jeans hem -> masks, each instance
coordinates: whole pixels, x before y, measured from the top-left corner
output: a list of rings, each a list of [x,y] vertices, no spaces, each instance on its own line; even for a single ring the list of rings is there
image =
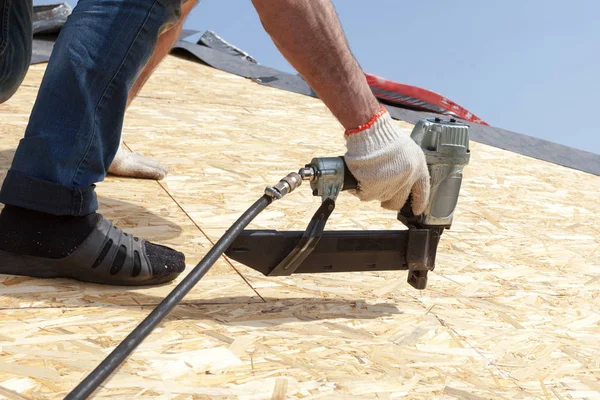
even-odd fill
[[[98,208],[98,203],[94,185],[84,188],[69,187],[40,179],[14,170],[9,170],[0,191],[0,203],[12,205],[40,212],[61,216],[84,216],[96,211]]]

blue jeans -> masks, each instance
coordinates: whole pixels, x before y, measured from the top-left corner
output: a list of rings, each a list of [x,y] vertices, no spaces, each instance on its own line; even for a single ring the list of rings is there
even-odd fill
[[[27,72],[31,60],[32,42],[32,0],[0,0],[0,104],[8,100],[16,92],[23,80]]]
[[[129,90],[153,53],[160,33],[169,25],[176,23],[181,15],[181,0],[79,0],[58,38],[45,73],[24,137],[19,144],[11,167],[7,174],[0,193],[0,202],[51,214],[77,216],[86,215],[97,210],[98,204],[95,192],[95,183],[103,180],[119,147],[122,126]]]

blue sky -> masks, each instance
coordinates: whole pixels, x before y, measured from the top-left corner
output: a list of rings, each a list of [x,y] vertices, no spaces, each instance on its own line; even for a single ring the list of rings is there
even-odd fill
[[[598,50],[600,39],[600,2],[595,0],[576,0],[569,2],[554,0],[506,0],[499,2],[472,0],[440,0],[418,1],[386,0],[333,0],[352,49],[364,70],[400,82],[420,86],[440,93],[462,105],[492,125],[600,154],[600,137],[594,116],[598,115],[596,99],[600,94],[600,54]],[[287,71],[294,71],[278,52],[264,32],[250,0],[201,0],[185,25],[188,29],[213,30],[225,39],[250,53],[262,64]],[[68,0],[72,6],[77,1]]]

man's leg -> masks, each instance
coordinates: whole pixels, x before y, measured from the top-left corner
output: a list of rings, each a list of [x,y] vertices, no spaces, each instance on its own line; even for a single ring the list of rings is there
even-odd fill
[[[180,0],[80,0],[62,30],[56,43],[38,94],[24,138],[20,143],[0,193],[0,201],[7,205],[0,216],[0,273],[13,273],[37,276],[68,276],[95,282],[119,284],[154,284],[174,279],[185,268],[184,255],[173,250],[135,239],[115,228],[95,212],[98,206],[94,184],[103,180],[118,148],[128,95],[136,79],[156,48],[159,35],[178,21],[181,14]]]
[[[26,74],[30,65],[32,46],[32,0],[0,0],[0,104],[9,100],[18,89]],[[169,170],[157,162],[138,153],[130,153],[121,146],[109,169],[110,174],[135,178],[156,179],[163,179]],[[155,67],[168,51],[167,47],[174,43],[173,36],[174,32],[180,33],[183,19],[174,28],[161,35],[157,49],[150,62]],[[130,94],[129,103],[145,82],[154,68],[150,70],[146,69],[137,80]]]
[[[138,153],[131,153],[121,144],[117,153],[110,166],[108,172],[115,175],[131,177],[155,179],[159,180],[164,178],[168,172],[168,169],[157,162]],[[129,93],[128,98],[127,105],[128,107],[160,63],[170,51],[180,35],[183,24],[193,7],[197,4],[198,0],[188,0],[182,7],[182,16],[177,24],[160,36],[154,53],[137,79]]]
[[[162,61],[169,53],[180,36],[183,25],[187,17],[191,11],[197,4],[199,0],[187,0],[182,6],[182,16],[176,25],[161,35],[155,50],[152,56],[137,79],[130,91],[127,103],[128,107],[134,99],[136,97],[151,75]]]
[[[280,51],[298,71],[345,128],[348,151],[345,158],[349,168],[359,182],[358,196],[363,200],[379,200],[383,207],[398,211],[412,193],[412,210],[418,215],[425,209],[429,195],[429,177],[424,155],[420,148],[392,122],[391,117],[379,104],[367,83],[363,72],[351,52],[331,0],[252,0],[260,16],[263,25]]]
[[[28,70],[31,58],[32,44],[32,0],[0,0],[0,104],[10,99],[17,90],[22,82]]]

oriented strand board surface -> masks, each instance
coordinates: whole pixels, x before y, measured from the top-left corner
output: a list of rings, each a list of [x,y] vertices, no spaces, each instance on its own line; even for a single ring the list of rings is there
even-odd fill
[[[406,285],[406,273],[317,275],[267,279],[234,262],[235,269],[251,284],[249,288],[225,259],[144,344],[96,396],[100,398],[189,399],[351,399],[600,399],[600,205],[600,178],[475,143],[453,228],[442,237],[436,270],[426,291],[418,292]],[[190,268],[265,187],[315,157],[344,154],[343,131],[319,101],[270,88],[171,56],[158,70],[129,111],[123,136],[130,149],[154,156],[171,168],[171,174],[162,184],[110,178],[100,186],[103,212],[138,234],[182,248],[190,256]],[[124,291],[75,283],[0,277],[0,398],[60,398],[100,361],[171,287]],[[43,67],[34,67],[18,96],[0,108],[0,169],[5,170],[25,124]],[[304,188],[271,207],[254,222],[252,227],[303,230],[319,201]],[[329,224],[331,229],[399,229],[393,214],[343,194]],[[400,124],[409,134],[411,126]]]

